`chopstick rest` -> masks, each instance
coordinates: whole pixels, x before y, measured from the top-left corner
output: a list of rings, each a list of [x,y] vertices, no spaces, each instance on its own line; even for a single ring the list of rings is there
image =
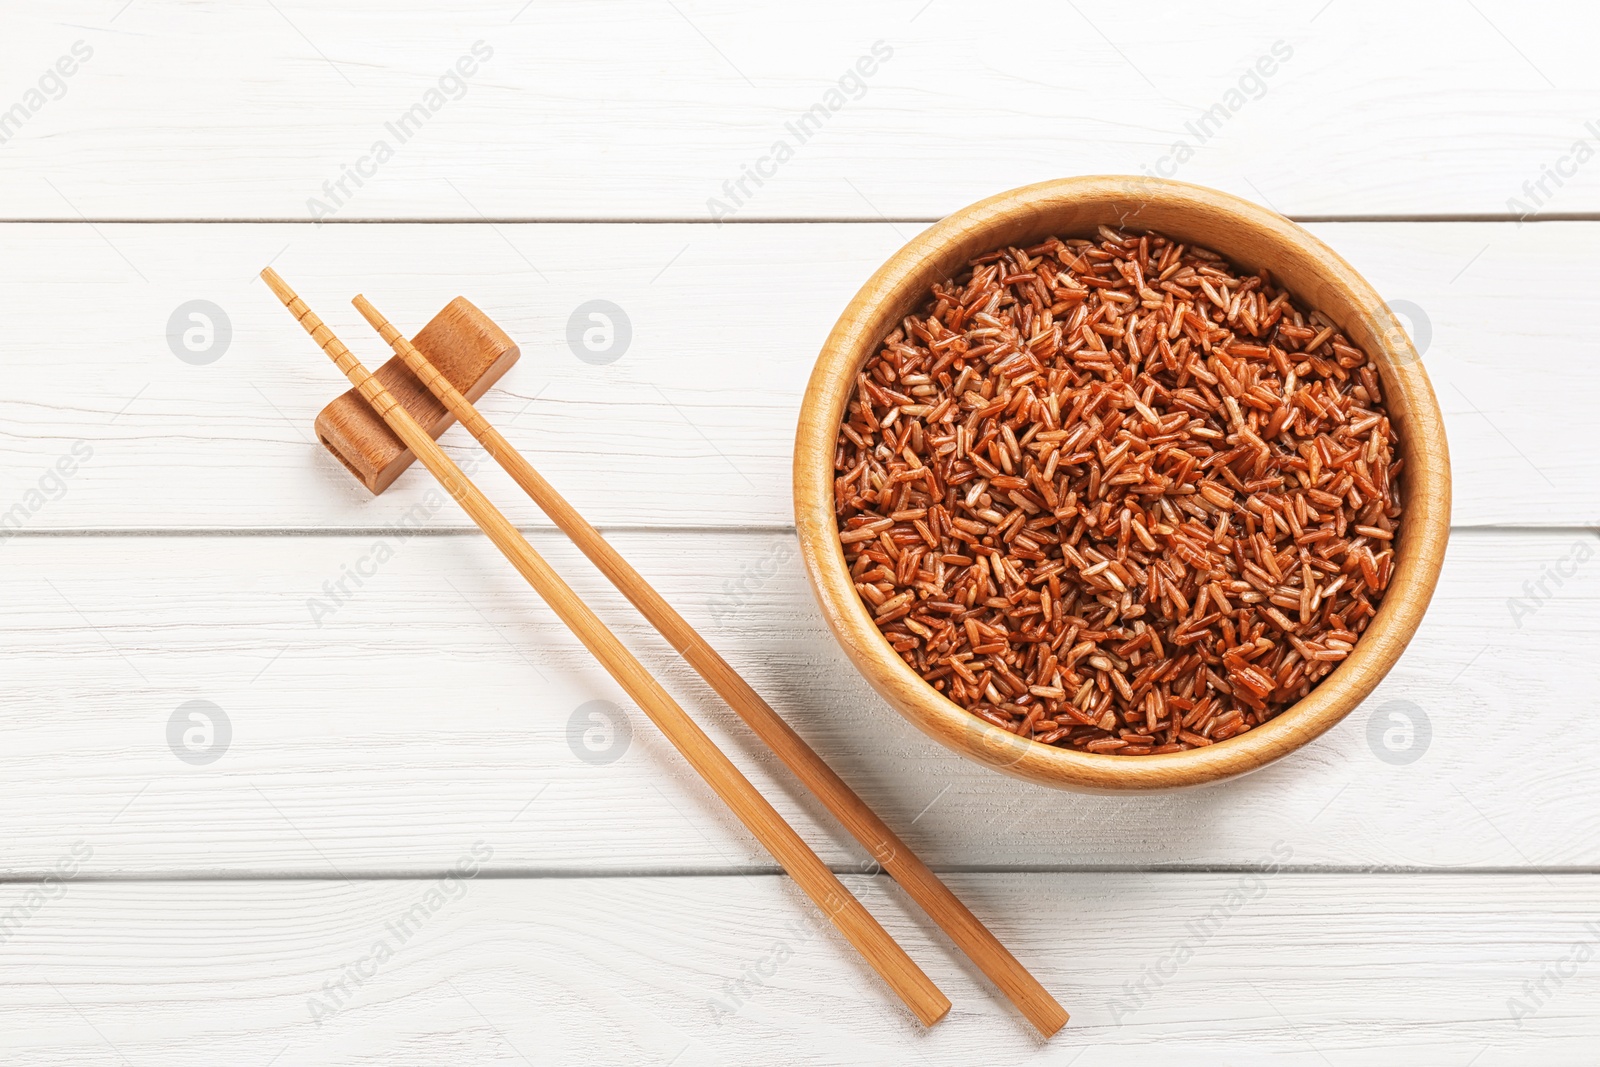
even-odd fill
[[[412,341],[463,395],[474,398],[482,396],[519,358],[519,348],[495,322],[465,298],[457,296],[418,332]],[[374,495],[382,493],[416,458],[355,389],[350,389],[328,404],[316,417],[315,430],[318,440]],[[398,356],[385,362],[374,372],[379,382],[399,401],[402,407],[436,440],[456,419],[408,370]]]

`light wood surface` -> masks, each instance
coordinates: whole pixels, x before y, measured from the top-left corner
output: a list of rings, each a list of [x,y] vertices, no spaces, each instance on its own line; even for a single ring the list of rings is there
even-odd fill
[[[126,10],[100,0],[72,0],[13,13],[4,48],[19,70],[8,103],[78,39],[96,49],[63,96],[33,117],[0,156],[8,217],[77,219],[64,197],[90,218],[311,218],[310,199],[336,205],[325,184],[346,180],[330,228],[347,219],[710,219],[709,198],[733,204],[724,184],[746,179],[733,224],[749,219],[934,218],[1002,189],[1074,173],[1159,173],[1221,188],[1296,215],[1508,215],[1507,201],[1561,160],[1596,118],[1589,44],[1600,32],[1600,14],[1587,5],[1523,5],[1493,0],[1443,7],[1359,0],[1253,3],[1152,18],[1144,9],[1030,1],[980,26],[959,3],[904,0],[868,7],[843,0],[753,12],[737,0],[634,0],[597,6],[468,0],[441,9],[426,0],[385,3],[380,24],[366,5],[297,0],[195,8],[183,0],[142,0]],[[390,131],[479,40],[494,53],[403,140]],[[1544,179],[1551,213],[1600,211],[1600,168],[1566,163],[1560,186]],[[1031,40],[1067,42],[1071,58],[1019,65],[1016,38],[1023,27]],[[803,140],[785,127],[838,91],[838,109]],[[857,87],[838,83],[880,41],[894,53]],[[394,155],[356,183],[346,177],[383,138]],[[756,183],[747,177],[782,137],[793,155]],[[1277,44],[1293,51],[1269,76],[1246,81]]]
[[[468,513],[499,550],[755,836],[924,1026],[939,1022],[951,1008],[947,998],[693,720],[492,504],[372,373],[366,369],[270,266],[262,271],[262,279],[307,332],[449,494]]]
[[[798,779],[887,871],[1045,1037],[1053,1036],[1068,1021],[1068,1013],[892,830],[678,612],[603,538],[472,405],[439,369],[362,295],[353,299],[354,306],[422,382],[544,512],[761,739]]]
[[[795,512],[801,551],[825,618],[855,664],[890,705],[948,748],[1000,771],[1043,784],[1093,791],[1146,791],[1202,785],[1257,770],[1325,733],[1367,697],[1399,658],[1422,620],[1442,567],[1450,520],[1451,472],[1442,417],[1414,345],[1377,293],[1339,256],[1296,225],[1258,205],[1193,185],[1141,177],[1076,177],[1015,189],[960,209],[907,244],[870,278],[843,312],[822,349],[802,403],[794,457]],[[1264,724],[1214,746],[1137,758],[1084,752],[1030,741],[973,716],[922,680],[884,638],[856,590],[840,544],[835,510],[834,461],[839,425],[860,370],[895,326],[925,300],[930,286],[954,276],[973,258],[1000,247],[1031,245],[1050,236],[1084,236],[1102,225],[1149,229],[1218,251],[1246,270],[1266,269],[1305,305],[1329,316],[1378,366],[1404,466],[1399,495],[1405,508],[1397,540],[1395,573],[1379,608],[1351,654],[1307,696]]]
[[[6,943],[0,965],[9,1011],[0,1041],[9,1062],[38,1067],[253,1064],[345,1065],[361,1059],[408,1064],[684,1063],[735,1066],[773,1060],[824,1067],[866,1063],[1147,1065],[1273,1063],[1300,1067],[1591,1064],[1600,971],[1572,959],[1595,940],[1592,886],[1585,877],[1429,874],[1051,873],[951,874],[956,889],[1004,917],[999,929],[1080,1005],[1068,1030],[1046,1044],[1018,1025],[997,1025],[975,977],[949,958],[934,971],[958,1002],[947,1021],[926,1032],[877,1003],[870,973],[827,944],[829,934],[797,919],[800,894],[780,877],[473,879],[397,881],[73,883]],[[438,903],[402,945],[388,929],[433,892]],[[892,931],[911,944],[929,937],[911,915],[888,916]],[[1522,989],[1556,967],[1568,972],[1536,998]],[[876,905],[876,881],[853,874],[845,881]],[[2,886],[0,905],[15,906],[29,887]],[[1303,979],[1309,955],[1323,964],[1314,980]],[[471,836],[451,856],[471,856]],[[378,942],[394,954],[377,963]]]
[[[1600,634],[1600,456],[1589,438],[1600,385],[1591,327],[1600,213],[1600,154],[1573,170],[1575,143],[1596,145],[1595,9],[1486,0],[1446,7],[1346,0],[1172,9],[1024,3],[995,18],[947,0],[777,8],[720,0],[626,0],[598,7],[497,0],[228,4],[205,0],[67,0],[4,10],[2,116],[81,39],[95,54],[0,147],[0,376],[0,516],[26,505],[22,533],[0,532],[5,742],[0,751],[0,875],[38,880],[84,839],[94,861],[0,948],[0,1061],[25,1067],[446,1063],[746,1064],[783,1052],[800,1063],[1295,1064],[1584,1065],[1600,1042],[1594,961],[1571,967],[1600,873],[1600,721],[1590,665]],[[1327,734],[1268,768],[1213,788],[1133,797],[1072,794],[1006,778],[948,751],[892,712],[851,666],[818,614],[794,545],[790,467],[800,396],[827,332],[861,284],[902,244],[954,208],[1026,181],[1154,167],[1183,138],[1194,148],[1176,174],[1290,214],[1369,279],[1415,338],[1441,405],[1454,465],[1453,533],[1438,590],[1415,640],[1367,702]],[[928,1031],[892,1006],[849,944],[827,927],[729,1019],[708,1001],[770,955],[807,899],[462,513],[420,470],[373,498],[316,443],[311,420],[340,390],[255,280],[263,262],[284,271],[348,340],[365,327],[344,301],[361,284],[399,321],[422,323],[460,292],[501,323],[525,353],[480,409],[1074,1011],[1058,1038],[1039,1044],[890,879],[857,880],[872,861],[463,432],[441,442],[957,1003]],[[337,1017],[316,1025],[306,1003],[481,838],[495,848],[484,879]],[[731,219],[714,225],[706,206],[880,38],[896,53]],[[315,225],[306,207],[481,38],[497,54],[329,220]],[[1282,838],[1296,865],[1117,1026],[1109,1007]],[[175,708],[200,698],[231,716],[232,742],[214,764],[181,763],[165,736]],[[231,317],[232,345],[207,367],[177,359],[166,332],[173,310],[201,298]],[[573,311],[594,298],[615,302],[632,321],[631,345],[613,364],[586,363],[567,340]],[[1190,132],[1279,38],[1296,54],[1201,144]],[[1521,1020],[1507,1006],[1541,979],[1556,996]],[[1521,226],[1511,202],[1540,181],[1549,197]]]

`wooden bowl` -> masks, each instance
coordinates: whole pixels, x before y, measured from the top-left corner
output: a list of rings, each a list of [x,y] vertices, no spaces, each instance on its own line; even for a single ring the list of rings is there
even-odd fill
[[[801,408],[793,467],[796,516],[801,551],[824,616],[854,664],[893,707],[934,739],[972,760],[1031,781],[1085,792],[1144,791],[1191,786],[1236,776],[1266,765],[1322,734],[1356,707],[1387,673],[1414,634],[1435,588],[1448,536],[1451,491],[1447,443],[1437,403],[1415,348],[1385,302],[1349,264],[1298,225],[1250,202],[1203,187],[1155,178],[1105,176],[1062,179],[1014,189],[957,211],[909,242],[875,273],[845,309],[821,351]],[[1404,463],[1395,571],[1383,602],[1351,654],[1307,696],[1265,724],[1212,746],[1176,753],[1130,757],[1080,752],[1024,739],[972,715],[927,684],[893,650],[874,623],[850,580],[836,525],[833,492],[835,439],[857,372],[901,318],[920,305],[933,283],[951,278],[973,257],[1007,245],[1027,246],[1049,236],[1092,237],[1100,224],[1137,231],[1152,230],[1211,249],[1249,271],[1267,268],[1303,307],[1322,311],[1377,362]]]

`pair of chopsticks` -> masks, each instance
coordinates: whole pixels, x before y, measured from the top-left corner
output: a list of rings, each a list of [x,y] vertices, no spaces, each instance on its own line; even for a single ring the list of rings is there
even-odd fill
[[[385,422],[443,486],[562,620],[924,1025],[933,1025],[949,1011],[950,1001],[713,742],[412,417],[270,266],[261,272],[262,279]],[[527,461],[423,355],[361,295],[353,304],[420,380],[553,521],[655,627],[1045,1037],[1055,1034],[1069,1018],[1065,1010],[995,937],[825,762]]]

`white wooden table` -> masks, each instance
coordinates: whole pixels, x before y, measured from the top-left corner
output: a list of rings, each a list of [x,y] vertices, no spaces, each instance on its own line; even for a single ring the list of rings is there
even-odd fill
[[[1593,680],[1600,616],[1596,323],[1600,126],[1594,11],[1487,0],[1414,6],[1368,0],[1246,5],[966,5],[947,0],[769,6],[702,0],[613,3],[84,0],[7,6],[0,38],[0,362],[3,738],[0,753],[0,1060],[8,1064],[915,1063],[1593,1064],[1600,1060],[1600,708]],[[1075,173],[1147,171],[1213,185],[1299,218],[1362,271],[1409,321],[1444,409],[1456,466],[1455,531],[1434,605],[1412,647],[1369,703],[1299,755],[1237,783],[1172,796],[1086,797],[1034,789],[958,759],[896,718],[855,674],[818,620],[792,543],[788,459],[802,385],[824,334],[855,288],[904,239],[947,211],[1015,184]],[[922,1032],[453,506],[430,510],[422,471],[372,499],[311,438],[313,414],[344,386],[254,277],[270,261],[373,365],[385,355],[346,302],[359,288],[408,329],[463,293],[504,324],[526,353],[484,410],[948,880],[1074,1013],[1068,1030],[1043,1044],[865,857],[496,470],[481,481],[860,894],[956,1002],[946,1022]],[[599,355],[568,344],[569,318],[591,299],[620,307],[631,339]],[[192,301],[209,301],[211,327],[184,336]],[[421,530],[390,527],[422,504]]]

